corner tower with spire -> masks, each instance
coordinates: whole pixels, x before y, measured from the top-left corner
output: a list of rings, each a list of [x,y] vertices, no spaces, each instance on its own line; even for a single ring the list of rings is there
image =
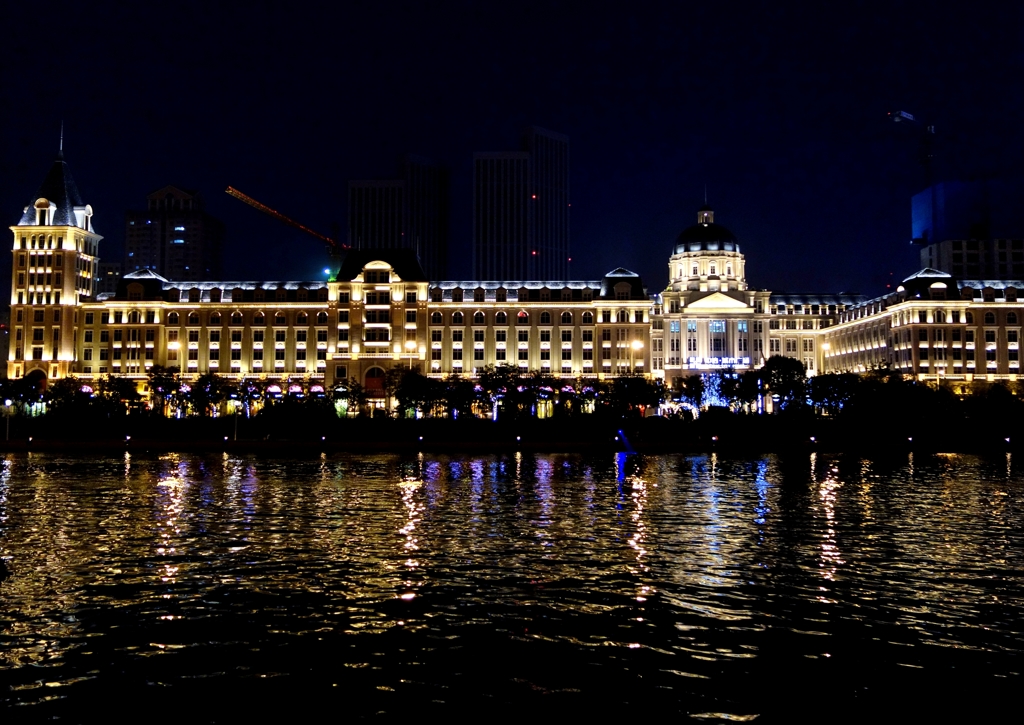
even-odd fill
[[[92,226],[93,208],[83,202],[64,158],[61,139],[61,149],[42,184],[26,206],[18,223],[10,228],[14,234],[11,303],[11,339],[8,364],[8,378],[18,378],[30,375],[45,380],[60,378],[75,372],[79,304],[93,296],[100,237]]]

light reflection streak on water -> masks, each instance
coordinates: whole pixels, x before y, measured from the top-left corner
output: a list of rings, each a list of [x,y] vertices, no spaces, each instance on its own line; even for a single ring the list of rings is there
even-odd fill
[[[823,578],[830,583],[834,581],[839,567],[845,563],[842,558],[837,541],[836,528],[836,509],[838,492],[843,485],[838,479],[838,468],[830,466],[826,475],[818,485],[818,494],[825,518],[825,529],[820,547],[820,566]],[[811,457],[812,472],[816,470],[817,454],[812,452]],[[818,600],[824,603],[834,604],[835,600],[820,595]],[[829,592],[829,586],[821,586],[820,591]]]
[[[403,566],[410,570],[418,569],[419,563],[414,557],[419,548],[416,532],[417,525],[421,519],[423,511],[423,504],[416,499],[417,493],[423,484],[419,481],[405,481],[399,484],[403,506],[405,510],[405,521],[399,532],[404,538],[402,548],[406,558]],[[406,583],[411,585],[411,581]]]
[[[550,459],[536,459],[535,473],[535,487],[537,500],[539,504],[539,514],[533,522],[537,528],[536,537],[542,547],[553,547],[553,542],[550,530],[555,506],[555,496],[552,486],[552,467]]]
[[[188,486],[187,479],[180,476],[187,464],[183,461],[179,463],[179,475],[168,475],[161,478],[157,485],[157,493],[154,501],[155,507],[155,518],[157,523],[155,551],[158,557],[167,557],[159,577],[162,583],[175,583],[179,572],[177,544],[182,534],[181,519],[184,510]]]

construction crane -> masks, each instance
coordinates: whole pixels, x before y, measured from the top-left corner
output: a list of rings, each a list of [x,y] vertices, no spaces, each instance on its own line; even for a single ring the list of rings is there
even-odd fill
[[[349,245],[340,243],[336,240],[321,234],[307,227],[279,212],[265,205],[231,186],[226,189],[227,194],[280,221],[304,232],[326,243],[328,253],[334,257],[339,257],[349,250]]]
[[[934,125],[927,125],[916,119],[913,114],[903,111],[894,111],[887,114],[890,120],[896,123],[908,123],[917,129],[921,134],[921,162],[925,169],[926,184],[931,196],[930,211],[930,228],[924,237],[911,240],[912,244],[924,245],[939,240],[928,237],[929,232],[933,238],[936,233],[936,207],[937,201],[934,174],[934,139],[936,132]]]

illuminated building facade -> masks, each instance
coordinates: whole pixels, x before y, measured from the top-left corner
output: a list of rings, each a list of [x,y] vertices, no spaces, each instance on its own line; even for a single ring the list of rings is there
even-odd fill
[[[413,249],[352,250],[329,282],[172,281],[150,269],[131,270],[121,278],[114,293],[97,293],[99,235],[92,230],[91,208],[83,204],[61,156],[14,228],[12,315],[16,342],[9,353],[8,376],[35,375],[49,380],[75,374],[87,379],[110,374],[144,377],[153,366],[176,367],[187,377],[213,372],[230,377],[315,380],[328,385],[355,378],[372,394],[379,389],[388,368],[417,366],[428,375],[474,374],[485,366],[507,364],[565,377],[614,375],[650,371],[650,300],[639,276],[621,268],[596,281],[542,282],[519,281],[429,282]]]
[[[684,230],[677,239],[669,260],[669,286],[654,298],[651,336],[653,373],[669,382],[687,375],[716,370],[740,372],[759,367],[773,354],[800,359],[812,375],[820,370],[821,334],[846,308],[863,300],[860,295],[786,294],[748,288],[745,272],[745,260],[735,236],[725,227],[715,222],[713,210],[706,204],[698,211],[696,224]]]
[[[848,308],[822,337],[824,372],[863,372],[875,369],[889,369],[924,380],[966,384],[976,380],[993,381],[1016,381],[1020,373],[1020,346],[1024,305],[1017,296],[1024,286],[1021,280],[958,280],[947,273],[925,268],[903,281],[894,293]]]
[[[213,372],[232,378],[253,377],[330,385],[356,379],[380,399],[387,370],[417,367],[428,376],[475,375],[485,366],[507,364],[567,379],[641,373],[671,383],[684,376],[716,371],[739,372],[761,366],[773,354],[799,359],[810,372],[861,372],[885,367],[926,380],[1017,380],[1023,308],[1017,297],[1024,281],[958,281],[946,273],[927,269],[905,280],[895,293],[871,301],[855,295],[784,294],[748,288],[744,258],[733,234],[715,222],[711,207],[699,209],[697,224],[680,233],[669,259],[669,286],[650,297],[639,276],[621,267],[594,281],[429,281],[413,249],[351,250],[332,279],[326,282],[172,281],[147,268],[124,274],[113,294],[97,293],[99,236],[92,227],[92,209],[83,202],[61,155],[12,230],[14,234],[8,376],[53,379],[75,374],[87,379],[110,374],[144,377],[154,365],[179,368],[186,377]]]
[[[93,230],[91,206],[84,203],[61,152],[57,157],[43,183],[24,210],[18,223],[11,228],[14,234],[11,304],[11,340],[9,348],[8,377],[17,378],[24,376],[59,378],[77,372],[80,315],[83,303],[93,295],[98,261],[98,246],[102,237]]]

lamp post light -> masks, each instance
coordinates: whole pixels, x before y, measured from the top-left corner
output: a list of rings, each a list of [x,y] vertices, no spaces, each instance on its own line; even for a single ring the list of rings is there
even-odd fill
[[[6,440],[9,441],[10,439],[9,432],[10,434],[10,424],[11,410],[12,400],[7,398],[4,402],[5,406],[6,430]]]
[[[405,343],[405,347],[407,351],[408,358],[409,364],[409,369],[411,372],[412,364],[412,360],[417,346],[415,340],[407,340]]]
[[[630,346],[631,353],[630,358],[631,365],[630,366],[631,372],[635,372],[634,355],[644,348],[644,344],[641,340],[633,340]]]

